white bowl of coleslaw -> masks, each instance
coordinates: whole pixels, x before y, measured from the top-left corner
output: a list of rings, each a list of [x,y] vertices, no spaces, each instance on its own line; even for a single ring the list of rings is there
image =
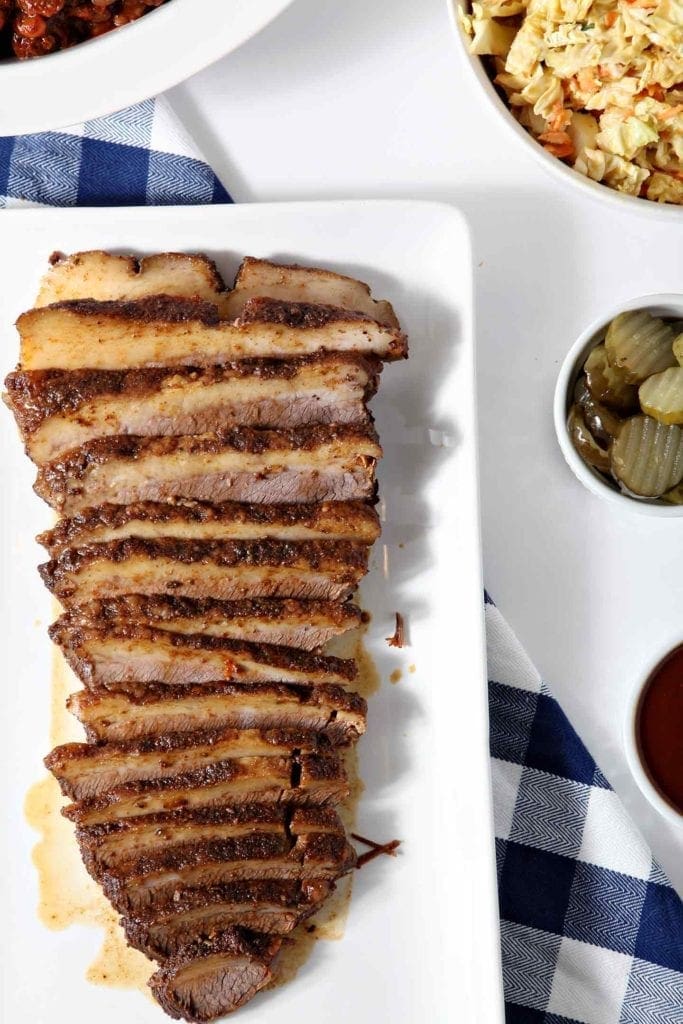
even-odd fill
[[[479,40],[476,49],[499,48],[502,54],[517,31],[505,20],[500,27],[510,35],[506,38],[486,37],[486,28],[480,21],[475,28],[470,17],[471,0],[447,0],[453,28],[460,48],[466,62],[489,102],[491,108],[498,114],[500,119],[533,154],[541,166],[563,182],[572,184],[588,196],[611,204],[624,211],[641,212],[649,216],[680,225],[683,219],[683,199],[683,105],[667,103],[665,107],[676,110],[670,119],[676,123],[666,127],[666,144],[672,153],[670,140],[673,136],[677,160],[675,174],[680,177],[667,176],[675,182],[671,187],[676,190],[676,202],[659,202],[623,191],[616,186],[589,176],[589,172],[596,176],[606,162],[628,176],[635,176],[628,187],[634,188],[640,181],[641,189],[645,169],[638,168],[634,171],[630,165],[635,161],[627,161],[612,154],[606,154],[595,147],[596,129],[588,123],[594,121],[601,112],[589,117],[581,125],[581,115],[577,118],[573,114],[579,128],[577,144],[581,146],[580,154],[584,159],[574,159],[583,172],[548,151],[558,147],[549,142],[543,143],[532,134],[531,125],[524,127],[513,113],[503,97],[503,91],[498,89],[494,83],[484,58],[472,52],[472,31],[485,38]],[[486,0],[490,8],[518,10],[525,8],[528,0]],[[681,83],[672,94],[677,101],[679,90],[683,102],[683,27],[679,27],[682,43],[680,54],[675,54],[674,63],[680,66]],[[526,106],[526,110],[522,117],[528,122],[534,119],[534,124],[540,120],[533,107],[520,93],[517,97],[520,110]],[[639,123],[627,125],[627,131],[636,136],[642,131],[642,141],[651,140],[650,145],[654,145],[654,132],[647,133]],[[538,61],[530,77],[543,78],[546,85],[550,76]],[[573,7],[591,10],[591,0],[574,0]],[[497,68],[502,71],[509,90],[514,79],[504,72],[502,55]],[[533,97],[541,85],[535,81],[524,95]],[[554,10],[565,3],[568,7],[568,0],[552,0]],[[586,123],[590,129],[590,146],[582,129]],[[660,107],[659,101],[648,102],[647,107],[656,108]],[[566,85],[558,78],[557,82],[566,96]],[[556,142],[561,141],[563,136],[554,134],[550,137]],[[650,4],[660,0],[636,0],[636,2]],[[625,142],[633,148],[635,143],[632,139]],[[646,180],[652,179],[653,171],[649,172]],[[572,126],[572,134],[576,137],[577,133]],[[611,132],[619,135],[620,128]],[[622,140],[616,143],[617,147],[622,144]],[[605,7],[604,0],[598,0]],[[609,122],[614,116],[610,113]],[[680,198],[677,194],[680,185]],[[539,105],[543,107],[543,98]],[[608,122],[606,128],[612,128]]]

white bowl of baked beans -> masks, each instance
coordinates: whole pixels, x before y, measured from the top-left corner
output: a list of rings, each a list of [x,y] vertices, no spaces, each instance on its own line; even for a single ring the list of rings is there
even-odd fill
[[[238,47],[281,13],[294,0],[0,0],[0,137],[56,129],[108,114],[167,90]]]

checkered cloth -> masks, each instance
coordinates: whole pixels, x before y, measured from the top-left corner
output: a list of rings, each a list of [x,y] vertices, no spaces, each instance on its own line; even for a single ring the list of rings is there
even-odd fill
[[[509,1024],[683,1024],[683,906],[623,807],[522,649],[503,617],[487,597],[486,612],[489,687],[490,741],[506,1016]]]
[[[232,202],[230,196],[197,151],[194,143],[164,99],[150,100],[116,114],[65,129],[29,136],[0,138],[0,207],[45,205],[56,206],[121,206],[220,203]]]
[[[490,686],[490,734],[507,1024],[683,1024],[683,907],[616,797],[495,607],[487,600],[486,608]],[[0,205],[127,205],[230,202],[230,198],[163,101],[156,100],[73,129],[17,139],[0,139]]]

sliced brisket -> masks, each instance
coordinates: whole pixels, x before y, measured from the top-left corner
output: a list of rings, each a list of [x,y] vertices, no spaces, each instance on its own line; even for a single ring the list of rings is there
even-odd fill
[[[360,502],[301,503],[290,505],[244,504],[229,502],[214,504],[189,500],[173,503],[139,502],[126,505],[107,504],[87,509],[70,519],[63,519],[52,529],[36,538],[55,558],[64,548],[131,538],[155,540],[162,538],[182,540],[258,540],[266,538],[287,541],[326,540],[345,540],[370,545],[380,536],[379,518],[373,506]]]
[[[353,591],[367,571],[368,547],[348,541],[200,541],[167,539],[145,540],[131,538],[66,549],[55,559],[38,567],[45,586],[65,604],[132,594],[239,600],[267,597],[306,599],[343,600]]]
[[[333,637],[360,626],[362,619],[360,609],[348,602],[343,603],[316,601],[257,599],[250,601],[222,601],[212,598],[196,599],[156,596],[128,595],[122,597],[90,601],[73,607],[59,621],[62,626],[96,627],[107,630],[138,624],[182,634],[195,634],[300,648],[307,651],[322,647]]]
[[[407,357],[407,340],[397,327],[381,324],[366,315],[329,306],[254,298],[247,302],[238,320],[220,322],[217,306],[201,299],[175,298],[161,295],[132,301],[71,300],[23,312],[16,323],[21,338],[20,357],[22,370],[65,369],[119,369],[157,366],[212,365],[253,358],[289,359],[314,353],[334,351],[377,355],[388,360]]]
[[[124,692],[82,690],[72,694],[68,701],[68,708],[83,725],[89,740],[119,742],[146,736],[162,736],[168,733],[222,729],[293,729],[316,730],[336,745],[353,744],[366,729],[367,702],[362,697],[339,686],[302,687],[271,683],[267,684],[237,685],[226,682],[195,686],[175,687],[147,685]]]

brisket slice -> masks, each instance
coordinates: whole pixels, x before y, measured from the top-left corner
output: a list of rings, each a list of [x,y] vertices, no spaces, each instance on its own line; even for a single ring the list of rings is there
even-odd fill
[[[353,425],[325,426],[320,425],[289,430],[258,430],[248,427],[193,436],[156,438],[122,435],[90,441],[39,468],[35,486],[36,493],[60,513],[69,516],[102,503],[127,504],[140,501],[164,502],[177,499],[249,502],[271,504],[364,500],[373,497],[375,486],[375,466],[382,453],[374,428]]]
[[[306,652],[294,648],[254,644],[212,636],[180,634],[139,625],[122,625],[114,627],[74,626],[59,620],[49,628],[49,635],[61,649],[69,665],[87,687],[108,687],[114,689],[127,682],[183,685],[227,681],[247,683],[260,682],[280,682],[298,684],[343,684],[353,681],[356,675],[356,661]]]
[[[92,369],[115,370],[156,366],[213,365],[254,358],[289,359],[322,352],[353,352],[364,355],[375,354],[387,360],[407,357],[407,341],[399,328],[379,323],[366,315],[329,306],[254,298],[248,301],[237,321],[220,321],[217,306],[203,300],[175,298],[161,295],[132,301],[99,302],[87,299],[62,302],[24,312],[17,321],[20,338],[20,368],[26,370],[61,369],[65,370]]]
[[[60,627],[96,627],[103,630],[116,629],[126,625],[144,625],[178,634],[194,634],[299,648],[309,651],[323,646],[332,638],[360,626],[362,619],[361,610],[349,602],[338,602],[259,599],[248,601],[221,601],[213,598],[195,599],[176,597],[127,595],[122,597],[97,600],[74,606],[58,622]]]
[[[93,439],[117,435],[159,436],[201,434],[243,426],[276,429],[287,429],[313,424],[368,424],[369,416],[365,404],[375,392],[381,363],[362,357],[327,355],[292,362],[263,360],[208,368],[163,368],[123,371],[78,370],[17,371],[6,377],[7,401],[13,412],[29,455],[39,466]]]
[[[273,978],[270,966],[280,948],[281,939],[249,932],[239,928],[233,928],[209,940],[200,940],[183,948],[166,962],[152,977],[149,982],[152,993],[164,1011],[173,1018],[201,1024],[212,1021],[236,1010],[254,997]]]
[[[69,819],[82,826],[105,823],[119,819],[159,813],[186,808],[233,806],[249,803],[287,802],[295,806],[335,805],[348,797],[349,789],[346,773],[340,759],[334,754],[305,754],[283,756],[234,758],[168,777],[147,779],[121,784],[96,797],[79,801],[64,808],[63,812]]]
[[[159,897],[153,907],[138,911],[134,917],[123,917],[121,921],[128,943],[149,957],[162,961],[174,955],[188,942],[213,939],[236,924],[263,934],[286,934],[317,911],[335,887],[333,881],[317,879],[303,880],[240,880],[213,886],[175,890],[168,898]]]
[[[279,684],[254,684],[246,686],[222,683],[186,687],[144,686],[125,693],[105,690],[81,691],[72,694],[67,703],[68,709],[80,720],[90,741],[121,741],[176,732],[202,731],[206,729],[300,729],[317,731],[335,745],[353,744],[366,729],[367,703],[361,696],[337,686],[302,687]]]
[[[269,757],[287,757],[294,751],[312,752],[326,749],[330,744],[315,732],[299,729],[244,729],[206,730],[187,733],[169,733],[164,735],[105,744],[69,743],[54,748],[45,759],[45,765],[59,781],[63,793],[74,799],[87,799],[101,795],[118,786],[139,780],[164,779],[235,760],[234,770],[237,776],[241,765],[244,770],[268,768],[261,762]]]
[[[162,253],[142,258],[110,254],[102,251],[88,251],[69,255],[56,253],[43,280],[35,306],[40,307],[63,301],[88,298],[99,301],[130,300],[160,295],[202,299],[216,305],[222,319],[233,319],[239,315],[250,298],[263,297],[285,301],[323,304],[364,313],[381,323],[398,328],[398,322],[389,302],[373,300],[369,287],[361,281],[324,269],[281,264],[250,257],[244,259],[235,278],[234,290],[228,292],[214,262],[204,255],[196,254]]]
[[[199,598],[213,597],[223,600],[240,600],[263,597],[336,600],[346,598],[367,572],[368,547],[348,541],[311,541],[293,542],[269,540],[251,541],[240,540],[202,541],[165,539],[145,540],[130,538],[64,550],[57,558],[39,566],[40,575],[47,588],[65,603],[74,598],[76,602],[132,594],[171,594],[175,596]]]
[[[137,917],[141,909],[155,907],[158,898],[166,901],[176,890],[225,884],[234,881],[253,879],[321,879],[334,881],[355,867],[356,853],[342,834],[324,833],[310,833],[294,839],[285,834],[257,833],[227,840],[201,840],[150,852],[103,870],[95,869],[94,875],[117,912]]]
[[[83,855],[100,868],[106,868],[133,857],[199,839],[228,839],[250,834],[254,832],[280,834],[287,828],[297,835],[313,831],[318,832],[343,833],[343,825],[333,808],[307,808],[292,812],[281,804],[257,804],[233,807],[186,809],[116,821],[77,829],[77,836]]]
[[[36,538],[55,558],[64,548],[130,538],[151,539],[170,538],[180,540],[258,540],[267,538],[285,541],[328,540],[346,540],[370,545],[380,536],[380,524],[376,510],[372,506],[362,502],[301,503],[288,505],[244,504],[229,502],[215,504],[190,500],[174,503],[140,502],[124,505],[105,504],[87,509],[71,518],[60,520],[54,528]]]
[[[265,297],[281,301],[320,304],[360,312],[385,325],[398,328],[399,324],[389,302],[374,300],[367,285],[355,279],[322,269],[279,264],[246,256],[239,269],[234,284],[234,290],[226,294],[221,314],[228,317],[239,316],[250,299]]]
[[[56,253],[51,257],[49,269],[43,278],[34,307],[41,307],[66,300],[87,298],[100,301],[115,299],[133,300],[153,295],[160,295],[202,299],[215,304],[222,300],[225,284],[213,260],[202,254],[161,253],[140,258],[130,255],[118,255],[98,250],[68,254]]]

